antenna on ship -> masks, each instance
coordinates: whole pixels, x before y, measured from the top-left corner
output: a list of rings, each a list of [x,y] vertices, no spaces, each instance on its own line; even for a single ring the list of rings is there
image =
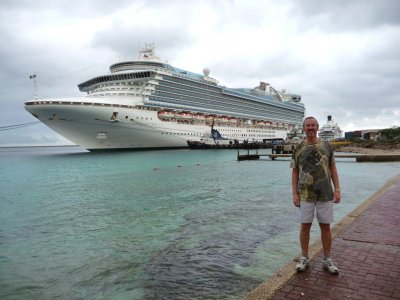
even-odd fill
[[[35,71],[34,74],[30,75],[29,78],[33,80],[33,96],[36,100],[38,98],[37,95],[37,87],[36,76],[37,78]]]

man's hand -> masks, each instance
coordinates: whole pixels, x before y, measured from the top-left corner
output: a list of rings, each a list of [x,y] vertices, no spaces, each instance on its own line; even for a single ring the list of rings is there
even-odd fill
[[[293,202],[294,206],[299,207],[300,207],[300,201],[299,196],[297,193],[293,195]]]
[[[335,203],[339,203],[341,199],[341,195],[339,190],[335,190],[333,194],[333,202]]]

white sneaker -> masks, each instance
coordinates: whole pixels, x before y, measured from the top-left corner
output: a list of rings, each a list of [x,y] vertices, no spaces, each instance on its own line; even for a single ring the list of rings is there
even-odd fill
[[[306,270],[308,267],[309,269],[309,258],[305,256],[302,256],[300,259],[299,263],[296,266],[296,271],[298,272],[302,272]]]
[[[338,274],[339,272],[338,268],[334,265],[331,258],[329,257],[323,259],[323,269],[327,271],[332,274]]]

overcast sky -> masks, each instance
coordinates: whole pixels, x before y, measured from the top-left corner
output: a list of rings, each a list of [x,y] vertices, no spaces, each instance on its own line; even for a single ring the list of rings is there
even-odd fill
[[[4,131],[5,126],[27,123],[37,121],[24,108],[24,103],[33,96],[33,82],[28,75],[37,74],[37,93],[39,97],[61,97],[82,95],[76,85],[97,75],[107,74],[110,65],[121,60],[137,58],[138,50],[147,43],[154,43],[159,57],[176,67],[198,73],[206,67],[210,69],[210,75],[228,87],[256,87],[260,81],[266,81],[277,89],[300,94],[307,110],[307,115],[314,115],[323,125],[330,114],[344,131],[400,126],[400,0],[245,0],[241,1],[199,0],[140,1],[128,0],[111,1],[107,0],[1,0],[0,5],[0,145],[65,143],[66,141],[42,124]]]

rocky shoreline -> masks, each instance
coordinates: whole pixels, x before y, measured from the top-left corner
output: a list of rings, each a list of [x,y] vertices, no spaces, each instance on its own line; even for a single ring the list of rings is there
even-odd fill
[[[384,154],[400,154],[400,140],[390,141],[365,141],[355,142],[351,144],[336,149],[337,152],[347,152],[351,153],[370,154],[377,154],[375,155]]]

